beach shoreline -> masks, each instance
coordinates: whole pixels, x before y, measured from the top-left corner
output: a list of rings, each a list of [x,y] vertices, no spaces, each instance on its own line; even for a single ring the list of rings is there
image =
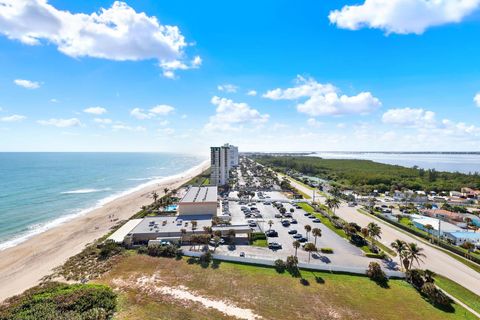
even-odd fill
[[[175,189],[207,169],[210,165],[210,161],[205,161],[200,164],[179,174],[154,181],[133,190],[127,194],[122,194],[84,214],[80,215],[41,233],[37,234],[13,247],[0,251],[0,302],[39,283],[41,278],[51,273],[52,269],[64,263],[68,258],[81,252],[86,245],[108,233],[119,221],[128,219],[140,210],[141,206],[150,204],[153,200],[151,194],[154,190],[162,197],[164,188]],[[108,217],[112,215],[115,217],[115,221]]]

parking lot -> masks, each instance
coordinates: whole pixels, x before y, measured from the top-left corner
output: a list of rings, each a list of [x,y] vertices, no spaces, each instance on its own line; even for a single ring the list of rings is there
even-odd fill
[[[296,254],[292,242],[296,240],[293,236],[306,238],[302,244],[316,241],[311,233],[307,236],[304,226],[309,225],[313,228],[319,228],[323,235],[317,238],[316,248],[333,248],[334,254],[313,253],[311,257],[311,263],[319,263],[337,265],[345,265],[355,267],[366,267],[372,259],[364,257],[361,250],[336,234],[320,222],[314,222],[313,217],[306,216],[306,212],[302,209],[289,202],[287,198],[280,192],[273,191],[264,193],[264,198],[259,201],[241,202],[232,200],[228,202],[232,225],[241,224],[250,224],[255,232],[264,232],[275,229],[277,236],[273,237],[267,237],[268,242],[275,242],[281,245],[281,249],[275,250],[264,247],[259,247],[247,245],[237,245],[234,249],[224,245],[217,248],[217,253],[239,256],[242,252],[246,257],[264,259],[284,259],[288,256]],[[272,200],[282,200],[282,204],[286,211],[286,217],[282,216],[277,208],[273,205]],[[308,253],[300,247],[297,253],[299,261],[304,262],[308,261]],[[254,200],[258,200],[258,195],[255,196]],[[273,224],[269,225],[270,220]]]

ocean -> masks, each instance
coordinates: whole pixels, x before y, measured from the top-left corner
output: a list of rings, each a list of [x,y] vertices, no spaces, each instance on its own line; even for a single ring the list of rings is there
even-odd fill
[[[207,158],[199,156],[162,153],[0,153],[0,251],[24,241],[30,237],[101,206],[105,203],[121,196],[135,191],[149,184],[157,183],[162,179],[181,173],[199,164]]]
[[[468,173],[480,172],[480,153],[475,152],[467,153],[462,153],[432,152],[426,153],[404,152],[317,152],[313,155],[328,159],[358,159],[371,160],[377,162],[408,167],[417,166],[426,169],[434,169],[438,171],[442,171]]]

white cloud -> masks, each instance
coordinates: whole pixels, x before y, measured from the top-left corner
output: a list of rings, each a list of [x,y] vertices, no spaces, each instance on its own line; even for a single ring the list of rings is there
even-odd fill
[[[382,121],[387,124],[391,124],[404,126],[421,127],[433,127],[436,123],[435,116],[434,112],[421,109],[405,108],[399,109],[391,109],[384,113],[382,117]]]
[[[307,120],[307,124],[312,127],[319,127],[323,124],[322,123],[318,121],[314,118],[310,118]]]
[[[238,86],[236,86],[232,84],[225,84],[221,85],[218,85],[217,88],[220,91],[229,93],[233,93],[237,92]]]
[[[274,100],[291,100],[304,99],[304,103],[297,103],[297,111],[307,114],[313,117],[317,116],[328,115],[361,114],[367,114],[381,107],[381,103],[379,99],[375,97],[369,92],[362,92],[354,96],[339,95],[339,89],[330,84],[322,84],[317,82],[311,78],[307,79],[301,76],[297,76],[295,86],[291,88],[283,89],[278,88],[265,93],[262,97]]]
[[[45,120],[41,120],[37,121],[39,124],[47,126],[53,126],[62,128],[80,126],[81,124],[80,120],[76,118],[65,119],[61,119],[51,118],[53,119]]]
[[[36,89],[40,88],[40,83],[38,82],[22,79],[17,79],[13,82],[17,85],[23,87],[27,89]],[[1,4],[1,0],[0,1],[0,6]],[[0,25],[1,27],[1,22]]]
[[[202,59],[198,56],[196,56],[193,60],[188,63],[183,62],[179,60],[166,61],[162,61],[159,65],[164,71],[163,72],[164,77],[172,79],[176,79],[175,71],[178,70],[183,70],[196,69],[200,67],[202,63]]]
[[[95,123],[104,124],[111,124],[113,121],[111,119],[107,118],[95,118],[94,121]]]
[[[58,103],[59,101],[57,99],[53,98],[49,100],[51,101],[49,102],[54,103]]]
[[[122,131],[139,132],[145,132],[146,130],[146,128],[142,126],[138,126],[134,127],[123,124],[116,124],[112,126],[112,129],[115,131]]]
[[[149,16],[143,12],[137,12],[125,2],[115,1],[110,8],[89,14],[71,12],[57,9],[45,0],[0,0],[0,32],[10,39],[18,40],[27,45],[38,45],[42,43],[51,43],[57,46],[59,51],[71,57],[89,57],[123,61],[128,60],[135,61],[139,60],[156,59],[162,64],[167,64],[185,57],[184,49],[189,45],[177,26],[163,25],[155,16]],[[201,63],[201,59],[196,57],[193,61],[197,68]]]
[[[211,99],[211,103],[216,106],[216,114],[210,117],[209,121],[204,128],[207,130],[238,130],[245,124],[262,124],[268,121],[270,115],[266,114],[261,114],[258,110],[251,108],[247,103],[237,103],[232,100],[215,96]]]
[[[159,125],[163,127],[168,125],[171,123],[167,120],[162,120],[164,121],[160,121],[159,124]]]
[[[335,10],[330,12],[329,17],[330,22],[344,29],[357,30],[363,28],[375,28],[383,30],[387,33],[410,34],[408,33],[421,34],[427,29],[431,27],[438,26],[450,23],[459,23],[467,16],[477,9],[480,5],[480,0],[365,0],[363,4],[357,5],[346,5],[340,10]]]
[[[157,105],[149,110],[150,112],[151,113],[152,113],[159,116],[165,116],[171,114],[175,109],[175,108],[169,105]]]
[[[175,108],[169,105],[158,105],[148,110],[148,112],[140,108],[135,108],[131,110],[130,114],[134,117],[140,120],[150,119],[154,118],[158,116],[166,116],[174,112]]]
[[[108,110],[102,107],[90,107],[85,109],[84,108],[83,112],[96,115],[101,115],[106,113],[107,111]]]
[[[15,115],[17,114],[9,116],[2,117],[0,118],[0,122],[18,122],[24,120],[26,117],[22,115]],[[1,112],[1,107],[0,110]]]
[[[157,131],[162,134],[167,135],[171,135],[175,133],[175,129],[171,128],[164,128],[162,129],[158,129]]]
[[[257,95],[257,91],[253,90],[251,90],[247,92],[247,95],[250,96],[256,96]]]
[[[480,107],[480,93],[477,93],[474,98],[475,99],[473,99],[475,103],[477,106],[478,107]]]

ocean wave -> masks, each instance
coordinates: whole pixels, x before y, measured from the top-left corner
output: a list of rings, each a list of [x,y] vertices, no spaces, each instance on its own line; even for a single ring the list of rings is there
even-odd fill
[[[207,161],[195,166],[180,173],[165,177],[154,179],[129,189],[106,197],[100,200],[93,206],[83,209],[79,209],[72,213],[64,215],[53,220],[34,225],[28,227],[29,231],[25,232],[10,240],[4,242],[0,242],[0,251],[13,247],[37,235],[64,223],[102,207],[108,203],[125,196],[140,190],[148,186],[154,185],[181,178],[193,172],[204,165]],[[77,192],[79,191],[100,190],[102,189],[81,189],[77,190],[68,191],[66,192],[85,193],[89,192]],[[92,191],[97,192],[99,191]]]
[[[112,189],[110,188],[96,189],[92,188],[90,189],[81,189],[73,190],[69,191],[61,192],[61,194],[83,194],[99,192],[109,191]]]
[[[151,176],[153,177],[139,178],[132,178],[126,179],[129,181],[147,181],[157,179],[164,178],[161,176]]]

